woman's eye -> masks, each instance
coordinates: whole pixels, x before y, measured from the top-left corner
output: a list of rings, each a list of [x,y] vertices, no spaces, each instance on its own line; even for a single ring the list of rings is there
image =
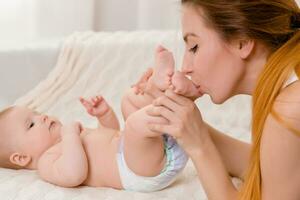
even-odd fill
[[[197,49],[198,49],[198,45],[196,45],[192,48],[188,50],[191,51],[189,52],[196,53]]]
[[[29,129],[33,127],[35,124],[34,122],[31,122],[29,128]]]

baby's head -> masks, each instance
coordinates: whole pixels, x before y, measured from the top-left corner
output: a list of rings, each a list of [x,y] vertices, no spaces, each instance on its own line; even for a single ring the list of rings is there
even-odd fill
[[[0,138],[1,136],[0,145],[0,167],[19,169],[25,168],[28,169],[36,169],[38,159],[48,148],[52,146],[60,140],[60,130],[62,125],[56,118],[41,114],[38,113],[25,107],[15,106],[6,109],[0,113]]]

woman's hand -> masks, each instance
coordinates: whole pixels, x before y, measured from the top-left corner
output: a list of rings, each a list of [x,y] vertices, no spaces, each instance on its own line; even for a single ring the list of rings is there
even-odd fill
[[[206,143],[207,139],[210,139],[208,131],[202,119],[201,114],[197,107],[193,101],[183,96],[176,94],[173,90],[168,89],[165,93],[165,95],[157,98],[153,103],[153,105],[146,112],[153,117],[163,118],[167,119],[169,123],[163,124],[149,124],[149,128],[150,130],[162,133],[166,133],[174,137],[181,146],[181,147],[185,149],[186,153],[192,157],[196,156],[201,153]]]

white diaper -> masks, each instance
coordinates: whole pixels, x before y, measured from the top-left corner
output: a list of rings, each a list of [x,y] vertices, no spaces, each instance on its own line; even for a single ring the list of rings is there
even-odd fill
[[[142,192],[151,192],[160,190],[168,186],[175,181],[177,176],[184,168],[188,160],[188,157],[184,150],[180,148],[175,139],[165,134],[161,137],[163,137],[164,141],[165,153],[167,157],[167,160],[164,168],[158,176],[152,177],[145,177],[137,175],[132,171],[128,167],[125,161],[123,150],[124,142],[122,136],[120,143],[119,151],[117,154],[117,160],[119,172],[122,184],[124,189],[126,190]]]

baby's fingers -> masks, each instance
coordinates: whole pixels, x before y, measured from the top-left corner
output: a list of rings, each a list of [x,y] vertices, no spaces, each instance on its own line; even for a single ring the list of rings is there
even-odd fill
[[[90,109],[93,107],[91,103],[91,102],[88,101],[81,97],[80,96],[80,101],[85,108],[89,110]]]
[[[91,100],[93,106],[97,106],[103,99],[103,97],[101,96],[94,96],[96,97],[92,97]]]

